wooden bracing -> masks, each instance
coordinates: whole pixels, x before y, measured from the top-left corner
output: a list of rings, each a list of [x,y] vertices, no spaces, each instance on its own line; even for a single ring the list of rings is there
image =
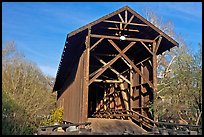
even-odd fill
[[[130,84],[132,83],[121,74],[110,66],[109,69],[115,73],[115,74],[128,83]],[[98,60],[104,65],[108,64],[101,59],[96,56],[93,56]]]
[[[120,55],[122,55],[131,47],[135,44],[135,42],[131,42],[123,51],[120,51],[120,53],[110,61],[108,63],[104,64],[104,66],[95,72],[93,73],[96,73],[93,78],[89,81],[89,85],[98,77],[107,69],[119,58],[122,56]]]
[[[117,36],[109,35],[89,34],[90,39],[98,39],[92,46],[88,47],[87,46],[89,52],[90,56],[94,57],[96,60],[100,62],[102,66],[97,69],[89,74],[89,84],[88,82],[89,87],[92,83],[100,83],[100,82],[112,84],[120,84],[126,81],[129,85],[128,96],[126,97],[125,98],[125,94],[122,95],[123,99],[128,105],[126,103],[125,108],[127,110],[131,110],[135,107],[133,105],[134,101],[133,96],[134,88],[133,73],[138,75],[140,79],[140,83],[137,84],[140,85],[140,90],[139,94],[140,98],[140,102],[138,107],[141,111],[136,112],[143,116],[148,118],[148,116],[144,114],[144,109],[145,109],[149,108],[144,105],[145,100],[144,95],[147,91],[146,86],[145,88],[144,83],[147,83],[152,90],[152,91],[156,91],[157,80],[156,77],[156,54],[162,39],[162,36],[160,35],[154,39],[150,39],[132,38],[128,37],[124,40],[131,42],[123,49],[119,48],[120,46],[121,45],[117,45],[114,41],[120,40],[120,37],[116,35]],[[114,30],[121,31],[119,30],[128,31],[133,31],[136,33],[140,31],[136,29],[127,29],[128,25],[140,26],[144,27],[148,26],[147,24],[133,23],[132,22],[135,16],[133,15],[132,15],[129,20],[127,15],[128,13],[126,10],[124,19],[121,14],[117,14],[120,20],[121,21],[104,20],[104,22],[108,23],[115,24],[116,28],[112,27],[106,27],[107,30]],[[125,53],[133,47],[138,45],[137,44],[138,42],[152,55],[136,63],[125,54]],[[118,54],[106,54],[102,54],[95,52],[92,55],[92,49],[96,50],[98,46],[104,46],[103,43],[105,40],[109,42],[109,45],[113,47],[118,53]],[[113,68],[112,65],[120,58],[128,67],[127,71],[130,73],[129,74],[128,78],[118,71],[117,68]],[[150,61],[148,60],[152,59],[151,65],[153,72],[153,80],[151,80],[144,75],[145,71],[144,70],[144,66],[143,62]],[[114,80],[108,79],[104,80],[102,79],[98,79],[104,72],[109,69],[110,70],[120,78],[121,79],[112,79]],[[113,97],[106,97],[108,96],[108,92],[105,88],[105,95],[104,102],[106,103]],[[105,56],[113,56],[113,58],[107,62],[102,58]],[[103,108],[108,109],[108,104],[104,104]],[[100,57],[96,55],[101,55],[101,57]],[[124,100],[124,99],[129,97],[129,98]],[[142,124],[140,123],[142,127],[143,125]],[[118,26],[119,23],[119,28]]]
[[[148,104],[153,101],[153,95],[155,95],[157,91],[157,55],[179,44],[127,6],[122,8],[95,21],[88,24],[68,34],[65,44],[63,54],[61,59],[54,89],[62,92],[58,97],[59,102],[64,99],[67,99],[63,104],[69,106],[73,105],[73,107],[80,111],[77,116],[73,113],[71,108],[64,107],[66,116],[65,120],[70,121],[72,120],[80,122],[86,121],[91,112],[92,115],[96,110],[98,114],[104,110],[107,112],[111,109],[116,111],[120,109],[125,110],[120,112],[119,117],[123,115],[132,115],[133,119],[139,122],[142,127],[146,122],[141,122],[141,120],[147,119],[151,121],[154,117],[150,113]],[[80,100],[73,99],[72,93],[73,95],[75,91]],[[151,127],[151,124],[147,124],[146,127]],[[74,69],[79,65],[80,69]],[[68,81],[67,88],[66,87],[66,81]],[[76,88],[73,86],[75,85],[79,86]],[[63,73],[67,70],[67,74]],[[62,93],[65,89],[66,93]],[[71,104],[67,100],[71,100]],[[80,65],[76,64],[80,62]],[[75,74],[75,76],[69,76]]]

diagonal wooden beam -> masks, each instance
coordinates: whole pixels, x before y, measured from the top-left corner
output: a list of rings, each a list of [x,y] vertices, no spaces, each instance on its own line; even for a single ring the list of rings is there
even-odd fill
[[[119,47],[111,40],[108,40],[116,50],[120,53],[121,53],[121,51]]]
[[[128,67],[132,67],[131,66],[124,58],[125,57],[121,57],[121,58]]]
[[[118,76],[122,79],[130,84],[130,81],[127,79],[121,74],[110,66],[109,69],[112,71]],[[101,59],[94,55],[95,58],[104,65],[108,64]]]
[[[153,39],[155,40],[161,36],[163,35],[160,34]]]
[[[148,61],[150,65],[151,67],[152,65],[152,63],[149,59]]]
[[[136,66],[139,64],[144,62],[153,57],[151,56],[137,63]]]
[[[94,73],[97,72],[94,76],[89,82],[89,85],[97,79],[95,78],[98,78],[107,68],[111,65],[119,58],[120,58],[121,55],[119,53],[117,56],[110,61],[105,65],[101,67],[101,68],[94,72]]]
[[[92,47],[91,45],[90,51],[101,42],[104,38],[102,38],[96,42]]]
[[[134,15],[146,24],[153,29],[159,33],[167,39],[172,43],[175,45],[173,46],[178,46],[179,44],[173,39],[169,36],[163,32],[158,28],[144,18],[133,10],[129,8],[128,7],[128,11]]]
[[[152,83],[147,79],[145,77],[141,72],[129,58],[124,54],[121,55],[131,64],[131,65],[139,75],[141,75],[142,78],[148,83],[151,88],[153,88],[154,87]]]
[[[102,67],[90,74],[89,77],[91,77],[98,73],[99,72],[103,69],[103,65]],[[104,64],[104,66],[105,66],[105,65]]]
[[[124,22],[124,21],[120,13],[118,15],[122,22]]]
[[[145,77],[141,72],[129,58],[123,53],[121,55],[126,59],[128,63],[132,66],[139,75],[149,84],[151,88],[155,87],[153,85],[150,81],[145,78]],[[118,47],[112,40],[108,40],[119,53],[121,53],[121,51]]]
[[[126,23],[124,27],[125,29],[130,22],[131,24],[132,19],[133,21],[134,15],[132,15],[130,19],[127,23],[127,25]]]
[[[161,42],[162,38],[161,36],[160,36],[155,48],[155,54],[156,54]]]
[[[128,22],[129,23],[131,23],[132,19],[133,21],[134,16],[133,14]]]
[[[149,49],[143,41],[140,41],[145,48],[153,55],[152,51]]]
[[[103,67],[99,69],[102,69],[90,80],[89,81],[89,85],[93,82],[94,82],[96,78],[98,78],[109,66],[110,68],[110,64],[111,66],[117,59],[121,57],[121,55],[125,53],[129,48],[133,46],[136,42],[131,42],[126,48],[121,51],[120,49],[121,52],[115,57],[105,65],[103,66],[101,66]]]

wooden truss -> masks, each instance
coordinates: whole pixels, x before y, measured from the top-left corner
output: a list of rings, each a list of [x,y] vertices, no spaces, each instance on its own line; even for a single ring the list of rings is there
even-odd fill
[[[143,83],[147,83],[154,93],[156,93],[157,89],[157,73],[156,68],[157,64],[157,57],[156,55],[160,44],[162,39],[162,35],[160,33],[155,39],[139,38],[134,38],[128,37],[124,40],[126,41],[130,41],[130,42],[122,51],[119,47],[113,40],[120,40],[120,36],[106,35],[92,34],[91,31],[91,27],[89,27],[88,30],[88,34],[86,38],[86,42],[85,59],[86,61],[84,65],[85,71],[84,81],[85,80],[83,87],[85,94],[86,92],[84,99],[83,98],[83,103],[87,104],[89,86],[94,82],[116,83],[121,83],[121,81],[117,79],[113,80],[109,79],[106,80],[98,79],[107,69],[109,69],[114,73],[123,81],[127,82],[130,86],[130,87],[129,93],[131,97],[133,93],[133,80],[132,71],[136,72],[141,78],[141,82]],[[134,23],[132,21],[136,15],[132,15],[128,21],[127,11],[125,11],[125,17],[123,18],[119,12],[118,16],[120,19],[120,21],[116,21],[110,20],[105,19],[103,22],[116,24],[114,25],[117,27],[108,27],[105,29],[112,30],[116,30],[131,31],[135,33],[139,33],[139,30],[135,29],[127,29],[127,26],[130,25],[144,27],[150,26],[148,24]],[[91,54],[92,51],[99,46],[99,44],[105,40],[105,39],[109,42],[112,47],[118,52],[111,60],[107,62],[105,61],[96,54]],[[144,47],[151,55],[136,64],[125,54],[130,48],[136,45],[138,44],[136,43],[141,43]],[[129,76],[130,74],[129,79],[124,76],[123,73],[119,73],[119,71],[111,66],[120,58],[121,58],[129,68],[127,71],[131,70],[130,71]],[[150,62],[151,66],[153,69],[153,81],[150,81],[144,74],[143,68],[142,68],[140,64],[151,59],[152,59],[152,62]],[[90,74],[89,73],[90,58],[90,54],[103,65],[99,68]],[[92,45],[91,46],[90,40],[93,39],[99,39]],[[87,113],[87,108],[83,108],[83,114],[81,115],[86,115]],[[143,104],[142,103],[140,109],[141,109],[140,113],[142,116],[143,112],[143,107],[142,109]],[[144,92],[143,84],[140,84],[142,92],[143,90]],[[132,102],[130,100],[130,106],[129,110],[133,110],[131,106]],[[141,104],[143,101],[143,97],[141,97]],[[150,43],[151,44],[147,46],[147,42],[148,44]],[[140,65],[141,69],[137,66]]]
[[[111,109],[117,110],[122,109],[121,113],[126,114],[122,110],[126,110],[127,114],[136,117],[137,121],[144,121],[143,117],[153,119],[154,115],[151,115],[149,109],[149,104],[154,100],[154,96],[157,92],[157,55],[178,45],[178,43],[156,27],[133,10],[127,6],[124,7],[106,15],[99,19],[92,22],[73,31],[68,34],[59,66],[55,83],[53,90],[58,92],[58,98],[59,105],[64,104],[65,113],[64,116],[66,120],[71,121],[83,122],[96,111],[98,111],[99,106],[104,105],[103,109],[107,112]]]

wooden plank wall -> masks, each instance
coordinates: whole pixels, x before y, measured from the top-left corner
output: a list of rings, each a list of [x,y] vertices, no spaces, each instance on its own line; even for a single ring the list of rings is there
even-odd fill
[[[82,122],[81,118],[82,118],[81,114],[82,110],[82,93],[84,78],[83,68],[84,60],[84,55],[83,53],[79,60],[78,64],[75,64],[76,70],[76,72],[75,76],[71,76],[69,77],[74,77],[74,81],[69,85],[59,98],[57,102],[58,106],[60,106],[61,105],[64,109],[64,113],[63,118],[65,121],[69,121],[75,123],[73,122],[79,123],[77,122]],[[70,74],[74,75],[75,71],[75,70],[73,67],[73,73]]]

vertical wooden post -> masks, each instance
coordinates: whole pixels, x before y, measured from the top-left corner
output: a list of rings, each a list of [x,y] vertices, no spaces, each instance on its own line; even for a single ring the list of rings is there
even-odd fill
[[[141,95],[140,93],[141,99],[141,115],[143,115],[143,104],[144,98],[143,100],[143,95],[142,95],[144,91],[144,89],[143,85],[142,85],[144,80],[143,79],[141,76]],[[141,73],[144,74],[142,63],[141,64]]]
[[[153,83],[154,87],[153,92],[153,103],[155,100],[156,95],[157,97],[157,61],[156,50],[155,52],[156,48],[156,43],[154,40],[153,44],[153,48],[152,46],[153,50],[153,56],[152,60],[153,72]],[[153,113],[154,119],[154,121],[158,121],[158,118],[155,114],[156,108],[154,104],[153,111],[154,109],[154,115]]]
[[[104,102],[103,100],[104,107],[105,112],[107,108],[107,91],[106,84],[105,82],[104,91]]]
[[[127,10],[125,10],[125,23],[127,23],[127,14],[128,16]]]
[[[91,28],[88,28],[88,35],[86,37],[86,47],[84,59],[84,78],[82,96],[82,111],[81,122],[83,122],[87,121],[88,115],[88,99],[89,83],[89,71],[90,55],[90,40]]]
[[[110,96],[110,91],[108,87],[107,88],[107,110],[110,110],[110,97],[109,94]]]
[[[139,102],[140,114],[143,115],[143,107],[142,109],[143,105],[143,94],[142,96],[143,92],[143,84],[142,86],[144,79],[143,81],[143,77],[142,76],[138,76],[140,77],[140,84],[139,97]],[[141,62],[140,64],[140,70],[143,75],[143,67]],[[142,122],[140,122],[140,127],[142,127]],[[140,115],[139,117],[141,118]]]
[[[129,98],[130,98],[129,104],[130,102],[129,107],[129,108],[132,112],[132,105],[133,99],[132,101],[133,95],[133,77],[132,66],[130,66],[130,94],[129,92],[130,96]]]

